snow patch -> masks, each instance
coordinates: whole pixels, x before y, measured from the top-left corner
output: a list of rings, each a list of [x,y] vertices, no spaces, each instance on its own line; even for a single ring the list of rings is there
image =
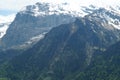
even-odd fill
[[[33,37],[28,41],[21,45],[13,47],[14,48],[18,47],[22,49],[29,48],[31,46],[32,46],[42,39],[43,39],[46,33],[47,32],[43,33],[39,35]]]
[[[14,20],[15,16],[15,14],[10,14],[12,15],[4,16],[0,15],[0,25],[1,23],[5,23],[12,22]]]
[[[3,25],[5,26],[0,27],[0,38],[1,38],[5,35],[8,28],[8,24]]]
[[[43,33],[41,34],[31,38],[30,40],[25,43],[27,44],[31,44],[37,42],[42,39],[45,37],[43,36],[47,33]]]
[[[0,15],[0,38],[1,38],[5,35],[8,28],[10,24],[14,19],[15,18],[15,14],[11,14],[13,15],[4,16]]]

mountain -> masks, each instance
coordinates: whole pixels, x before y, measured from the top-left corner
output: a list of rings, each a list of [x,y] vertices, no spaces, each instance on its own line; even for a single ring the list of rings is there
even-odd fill
[[[32,38],[41,34],[43,34],[49,31],[50,29],[59,25],[67,23],[72,22],[74,21],[74,17],[73,16],[68,14],[61,13],[57,14],[55,10],[52,14],[46,14],[48,13],[52,13],[49,10],[50,6],[51,7],[48,3],[40,4],[42,3],[37,3],[34,5],[26,6],[25,8],[27,9],[22,9],[16,16],[15,20],[11,23],[9,29],[7,31],[6,35],[2,38],[2,42],[5,46],[6,47],[11,47],[21,45],[28,41]],[[45,13],[43,12],[47,12],[45,14],[47,15],[42,15]],[[37,13],[42,13],[38,15],[37,14]]]
[[[84,18],[76,19],[75,22],[68,24],[64,24],[52,29],[52,30],[45,35],[46,36],[31,48],[25,51],[20,55],[16,57],[15,57],[7,63],[4,68],[6,73],[5,75],[0,75],[9,78],[13,80],[22,80],[20,79],[27,80],[71,80],[75,79],[77,80],[81,79],[82,72],[85,75],[84,71],[87,71],[87,68],[91,67],[95,60],[96,61],[97,60],[99,64],[100,59],[98,61],[100,53],[106,51],[107,47],[108,47],[118,41],[119,38],[117,37],[120,36],[116,34],[114,30],[108,29],[105,28],[107,27],[102,26],[94,21],[89,20],[89,17]],[[89,80],[89,76],[88,79],[82,79],[85,80]],[[4,71],[0,71],[1,72],[5,71],[2,69]],[[102,78],[97,78],[99,79],[101,79]],[[106,61],[105,61],[106,63],[108,62]],[[96,65],[95,65],[96,67],[98,66]],[[83,78],[85,77],[83,76],[82,76]],[[106,76],[105,79],[107,79]],[[95,79],[97,79],[96,78],[92,78]]]
[[[88,15],[89,18],[92,20],[94,20],[90,18],[91,17],[95,17],[94,21],[100,22],[98,21],[103,22],[101,25],[108,26],[114,27],[118,29],[120,29],[119,26],[119,12],[120,10],[118,6],[117,5],[113,7],[109,6],[108,8],[104,7],[100,7],[96,6],[89,4],[91,5],[78,5],[74,7],[71,4],[67,3],[55,4],[49,3],[39,2],[34,5],[29,5],[21,9],[17,14],[15,20],[11,23],[9,28],[6,33],[6,35],[2,38],[1,43],[2,44],[1,47],[6,48],[15,48],[19,46],[23,48],[30,46],[31,44],[35,44],[38,40],[38,38],[33,41],[30,40],[34,37],[35,37],[39,36],[39,35],[44,36],[45,33],[49,32],[52,28],[60,25],[63,24],[74,22],[75,18],[78,17],[84,17]],[[98,10],[103,9],[103,13]],[[101,18],[97,21],[98,17]],[[25,44],[29,42],[31,43],[29,44]],[[105,15],[103,14],[104,12],[105,14]],[[104,21],[101,20],[104,19]],[[39,39],[40,41],[41,37]],[[93,14],[91,15],[88,14]]]
[[[73,78],[75,80],[98,80],[96,79],[101,80],[101,79],[108,80],[119,80],[120,78],[120,72],[119,74],[120,68],[120,62],[119,64],[120,56],[120,48],[119,50],[120,46],[120,42],[117,42],[117,43],[109,47],[105,52],[101,52],[98,56],[98,54],[96,55],[95,53],[94,57],[95,56],[90,65],[87,69],[82,72],[79,72],[75,75],[77,76],[70,77]]]
[[[55,5],[48,3],[37,3],[34,5],[30,5],[25,7],[17,14],[15,19],[10,25],[5,35],[2,39],[2,46],[10,48],[11,49],[3,49],[0,53],[1,58],[0,59],[0,79],[17,80],[103,80],[119,80],[119,75],[120,68],[119,62],[119,57],[120,49],[119,51],[120,31],[120,25],[119,21],[120,21],[119,7],[114,8],[112,7],[104,8],[106,7],[97,7],[93,5],[87,6],[80,6],[80,10],[71,10],[68,3],[64,3]],[[31,46],[25,50],[26,45]]]
[[[119,24],[120,18],[120,13],[119,15],[116,11],[110,10],[108,10],[104,8],[100,8],[94,11],[94,12],[89,15],[86,16],[89,17],[90,20],[92,21],[92,20],[97,22],[95,23],[101,23],[102,26],[106,27],[106,29],[111,29],[112,30],[114,28],[118,29],[119,31],[120,27],[120,22]],[[88,9],[88,11],[89,11],[89,10]],[[108,26],[109,26],[109,27],[108,28]]]
[[[7,50],[0,50],[0,65],[7,61],[11,60],[13,57],[17,56],[21,53],[22,53],[23,50],[15,49],[9,49]]]

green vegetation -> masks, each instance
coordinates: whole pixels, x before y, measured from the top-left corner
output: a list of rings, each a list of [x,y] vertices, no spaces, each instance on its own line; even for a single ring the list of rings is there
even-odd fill
[[[5,78],[0,78],[0,80],[9,80],[11,79]]]

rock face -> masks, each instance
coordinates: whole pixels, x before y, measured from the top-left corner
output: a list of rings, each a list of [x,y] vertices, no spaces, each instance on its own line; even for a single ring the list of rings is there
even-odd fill
[[[49,31],[52,28],[58,26],[58,25],[67,23],[72,22],[74,21],[74,17],[69,14],[59,13],[60,12],[56,13],[55,14],[55,10],[53,14],[49,14],[50,13],[49,10],[49,6],[47,6],[47,3],[41,4],[36,3],[38,4],[35,5],[27,6],[26,9],[21,11],[17,14],[15,19],[11,24],[8,30],[7,31],[6,35],[2,38],[2,41],[5,46],[6,47],[10,47],[20,45],[31,39],[32,37],[37,36],[44,33]],[[45,12],[46,10],[48,11],[48,15],[46,12],[46,15],[44,15],[40,14],[36,16],[37,12]],[[39,10],[33,15],[34,8],[36,9],[38,8]],[[32,7],[35,6],[37,7]],[[46,9],[44,9],[45,7]]]
[[[117,42],[118,38],[119,35],[115,34],[114,31],[107,29],[102,26],[98,25],[98,23],[89,20],[89,18],[85,18],[81,19],[76,19],[76,21],[72,23],[68,24],[65,24],[58,27],[54,28],[48,33],[46,34],[44,38],[31,48],[24,52],[19,56],[14,58],[9,62],[9,66],[5,69],[9,71],[8,74],[9,74],[8,77],[12,79],[18,80],[23,79],[28,80],[34,80],[32,79],[39,80],[49,79],[52,80],[68,80],[70,79],[70,75],[75,75],[79,72],[85,71],[91,64],[92,60],[95,58],[94,55],[95,53],[105,51],[107,47],[116,42]],[[25,73],[23,74],[20,73]]]

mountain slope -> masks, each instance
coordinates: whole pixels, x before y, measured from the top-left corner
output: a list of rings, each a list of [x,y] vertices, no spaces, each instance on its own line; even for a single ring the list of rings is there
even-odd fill
[[[77,72],[81,72],[87,69],[91,63],[92,59],[94,59],[94,55],[92,55],[98,51],[105,51],[106,47],[107,47],[114,43],[118,40],[117,35],[110,30],[107,29],[102,26],[100,26],[93,21],[93,22],[86,18],[82,18],[84,19],[78,19],[74,22],[69,24],[62,25],[53,29],[48,33],[46,34],[44,38],[31,48],[24,52],[20,55],[14,58],[9,62],[7,67],[6,68],[7,73],[7,77],[12,79],[13,80],[18,80],[22,79],[29,80],[47,80],[45,79],[52,80],[67,80],[67,77],[69,79],[69,77],[77,73]],[[96,31],[95,33],[93,28],[95,28],[97,32]],[[108,38],[111,37],[111,34],[113,38]],[[102,30],[102,34],[101,32]]]
[[[93,80],[91,79],[96,80],[96,79],[101,80],[101,79],[108,80],[119,80],[120,78],[120,72],[119,74],[120,70],[120,62],[119,64],[120,56],[120,42],[117,43],[109,47],[106,51],[101,53],[102,54],[96,55],[95,53],[95,56],[91,63],[91,64],[86,70],[82,72],[77,72],[79,73],[75,74],[77,76],[72,76],[70,79],[73,77],[74,80]],[[69,78],[67,79],[69,80]]]
[[[40,14],[40,15],[36,17],[37,16],[32,15],[34,11],[34,6],[36,10],[36,8],[39,8],[39,11],[37,12],[44,12],[44,8],[47,9],[48,11],[49,13],[49,8],[48,10],[47,8],[51,7],[46,3],[43,4],[37,3],[34,5],[26,6],[26,10],[22,10],[17,14],[15,19],[11,24],[8,30],[7,31],[6,35],[2,38],[2,43],[6,46],[4,47],[9,47],[18,46],[22,44],[23,44],[31,39],[31,38],[47,32],[52,28],[60,25],[63,24],[71,22],[75,21],[74,20],[74,19],[71,15],[60,13],[59,14],[55,13],[54,13],[50,15],[49,14],[44,16],[45,15]],[[38,7],[35,7],[36,6]]]
[[[95,5],[90,4],[88,5],[82,6],[82,4],[80,5],[77,4],[73,7],[71,4],[67,3],[55,4],[49,3],[45,3],[39,2],[34,5],[29,5],[20,10],[17,14],[15,19],[7,31],[7,33],[2,39],[2,44],[4,45],[0,45],[1,46],[7,48],[14,47],[22,45],[25,45],[27,41],[29,41],[34,37],[42,34],[45,33],[49,32],[51,28],[58,26],[62,24],[70,23],[74,21],[76,17],[84,17],[86,16],[90,18],[88,19],[98,22],[102,22],[101,25],[102,26],[104,26],[109,29],[111,28],[114,29],[120,29],[119,20],[120,22],[119,15],[120,17],[119,10],[120,12],[119,6],[108,6],[108,8],[99,6],[99,7]],[[109,28],[106,26],[110,26]],[[30,42],[33,43],[34,45],[34,42]],[[38,41],[37,39],[36,42]]]

